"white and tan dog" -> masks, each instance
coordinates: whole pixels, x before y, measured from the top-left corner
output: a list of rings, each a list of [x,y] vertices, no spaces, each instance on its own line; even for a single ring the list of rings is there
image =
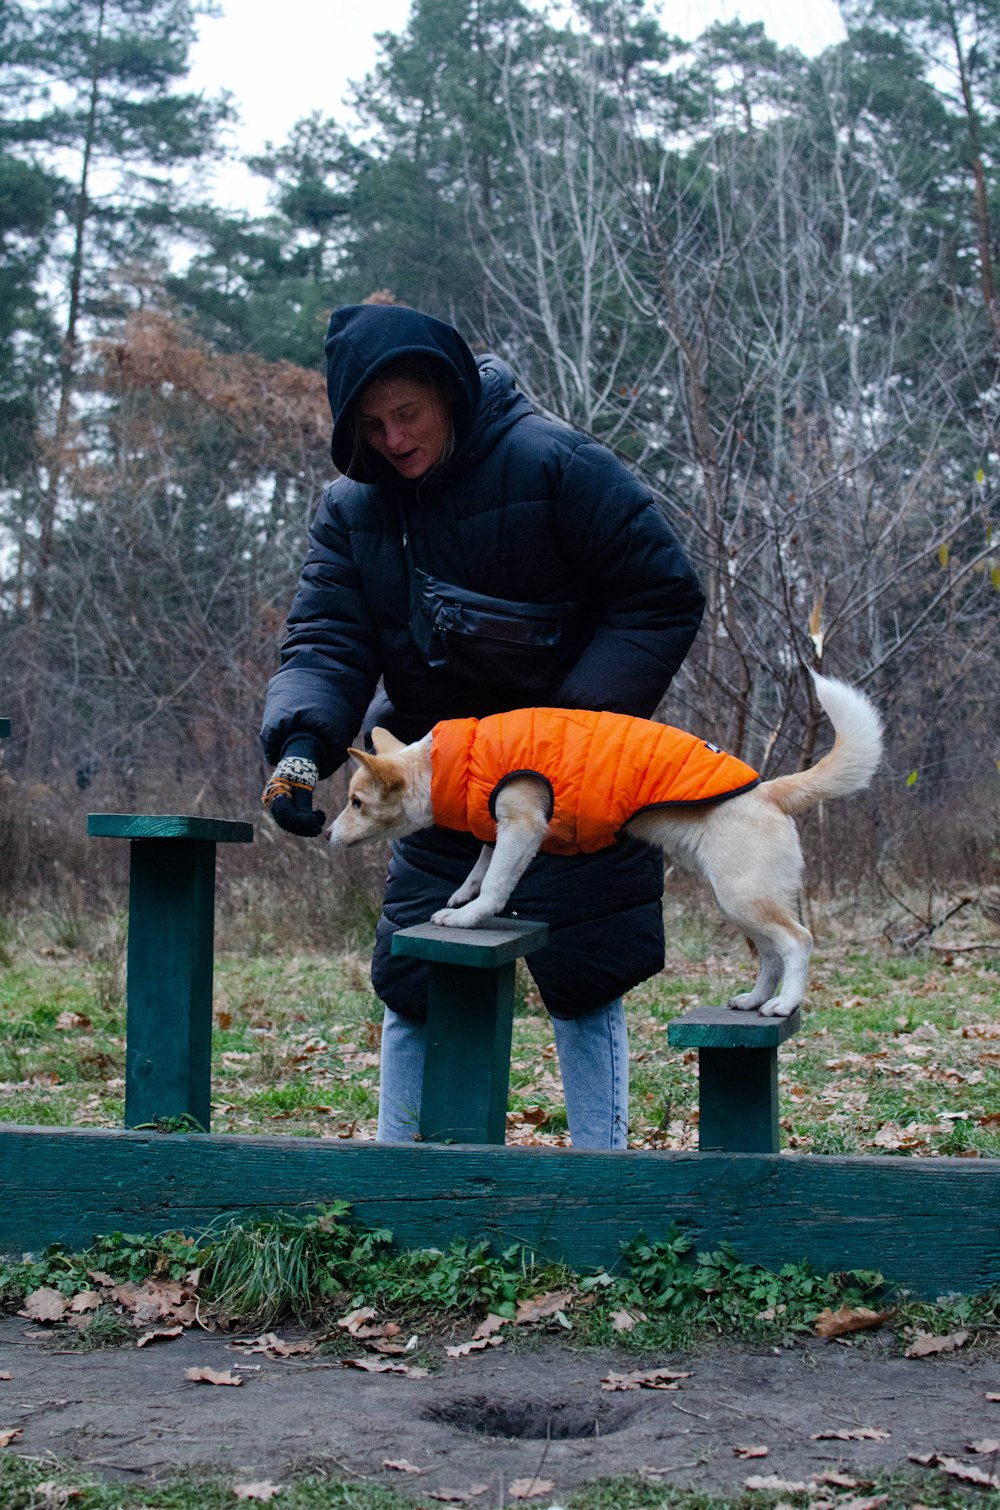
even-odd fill
[[[731,999],[730,1007],[786,1017],[800,1005],[805,989],[813,937],[794,917],[804,861],[792,816],[821,801],[850,794],[868,785],[879,763],[882,746],[881,718],[868,697],[845,683],[814,675],[817,696],[835,729],[833,749],[810,769],[762,782],[731,797],[701,805],[650,808],[637,813],[624,826],[623,833],[663,849],[678,862],[708,879],[723,914],[750,937],[759,955],[759,974],[752,989]],[[331,844],[348,846],[368,840],[398,838],[432,826],[432,733],[406,747],[385,730],[375,729],[372,736],[376,754],[351,750],[360,766],[351,779],[347,806],[325,833]],[[495,795],[496,843],[485,846],[470,875],[431,921],[449,926],[473,927],[500,913],[549,832],[553,798],[550,784],[536,776],[517,774],[503,781]]]

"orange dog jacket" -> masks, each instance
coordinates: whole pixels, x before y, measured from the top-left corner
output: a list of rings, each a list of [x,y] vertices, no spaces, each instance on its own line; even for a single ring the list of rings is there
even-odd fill
[[[500,789],[515,776],[539,776],[550,788],[550,824],[542,850],[562,855],[592,852],[612,845],[628,820],[646,808],[719,802],[758,785],[759,774],[743,762],[688,732],[633,717],[597,711],[536,708],[501,713],[479,720],[472,718],[441,721],[432,730],[432,807],[437,827],[469,832],[488,844],[496,840],[495,801]]]

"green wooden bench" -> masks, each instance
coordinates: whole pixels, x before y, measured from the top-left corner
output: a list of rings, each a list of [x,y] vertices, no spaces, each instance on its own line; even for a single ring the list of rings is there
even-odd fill
[[[498,917],[487,926],[464,930],[429,924],[399,930],[392,938],[392,952],[429,962],[426,1056],[419,1123],[424,1141],[503,1145],[505,1135],[514,998],[515,961],[548,942],[547,924]]]
[[[88,817],[87,835],[130,840],[130,871],[127,988],[125,1125],[133,1128],[174,1120],[188,1123],[208,1132],[210,1125],[214,899],[216,844],[253,842],[253,827],[247,823],[187,816],[143,816],[119,814],[93,814]]]
[[[777,1047],[799,1029],[800,1017],[798,1010],[786,1018],[762,1017],[755,1013],[717,1007],[698,1007],[668,1025],[668,1042],[673,1048],[697,1049],[699,1074],[699,1146],[700,1150],[754,1153],[779,1153],[778,1078]]]

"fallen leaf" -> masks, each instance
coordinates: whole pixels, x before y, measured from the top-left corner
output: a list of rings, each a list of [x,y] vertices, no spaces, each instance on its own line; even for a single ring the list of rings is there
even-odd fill
[[[489,1485],[481,1484],[474,1484],[466,1490],[455,1490],[443,1487],[435,1491],[428,1491],[429,1497],[440,1501],[458,1503],[467,1503],[487,1491]]]
[[[990,1475],[986,1470],[975,1465],[965,1463],[958,1459],[936,1453],[911,1455],[910,1460],[927,1467],[933,1467],[950,1476],[957,1478],[961,1481],[975,1484],[980,1486],[1000,1489],[1000,1476]]]
[[[552,1492],[555,1484],[551,1481],[537,1479],[522,1478],[513,1481],[508,1487],[508,1494],[513,1499],[526,1499],[546,1496]]]
[[[35,1321],[54,1322],[62,1319],[68,1307],[68,1301],[60,1292],[48,1287],[40,1287],[26,1296],[25,1307],[16,1314]]]
[[[54,1025],[58,1031],[67,1031],[77,1029],[91,1029],[92,1021],[84,1015],[70,1011],[63,1011],[58,1016]]]
[[[103,1299],[99,1292],[95,1290],[81,1291],[70,1300],[69,1310],[74,1313],[82,1313],[96,1309],[103,1303]]]
[[[1000,1453],[1000,1440],[987,1438],[976,1442],[968,1442],[967,1449],[972,1452],[983,1455],[992,1455]]]
[[[362,1340],[370,1338],[388,1338],[398,1335],[401,1329],[398,1324],[390,1322],[368,1327],[367,1322],[377,1314],[374,1307],[363,1307],[355,1310],[337,1321],[337,1326],[347,1331],[351,1336]]]
[[[114,1288],[117,1282],[104,1271],[96,1270],[87,1270],[87,1275],[94,1283],[106,1288]]]
[[[988,1392],[984,1395],[986,1400],[992,1402],[1000,1402],[1000,1393],[996,1392]]]
[[[243,1379],[228,1371],[218,1371],[207,1367],[203,1368],[190,1368],[185,1371],[185,1379],[190,1382],[198,1382],[223,1386],[239,1386],[243,1385]]]
[[[569,1290],[548,1293],[525,1301],[517,1301],[517,1310],[515,1321],[517,1325],[530,1324],[553,1315],[565,1309],[574,1298],[574,1292]]]
[[[765,1445],[734,1445],[732,1449],[734,1455],[740,1459],[759,1459],[767,1456],[769,1452],[769,1448]]]
[[[249,1354],[259,1353],[271,1358],[281,1358],[312,1353],[315,1349],[315,1344],[309,1342],[287,1343],[271,1332],[262,1335],[253,1341],[234,1341],[231,1346]]]
[[[935,1336],[928,1334],[918,1334],[912,1344],[907,1348],[905,1356],[909,1358],[917,1358],[955,1350],[965,1345],[969,1335],[968,1331],[960,1331],[944,1336]]]
[[[341,1360],[341,1366],[359,1369],[363,1371],[379,1373],[390,1372],[416,1379],[426,1378],[429,1374],[429,1370],[425,1368],[388,1362],[367,1358]]]
[[[282,1491],[282,1486],[269,1481],[262,1481],[233,1485],[233,1492],[238,1499],[268,1502]]]
[[[865,1308],[852,1308],[844,1304],[835,1312],[828,1307],[823,1309],[815,1318],[814,1328],[817,1335],[827,1338],[832,1338],[857,1331],[878,1328],[894,1313],[891,1309],[878,1312]]]
[[[0,1371],[0,1381],[8,1381],[12,1380],[13,1376],[10,1372],[4,1371]]]
[[[136,1347],[141,1348],[155,1341],[168,1340],[183,1335],[184,1329],[181,1325],[167,1328],[154,1328],[142,1334],[136,1342]]]
[[[844,1498],[838,1499],[834,1502],[835,1510],[876,1510],[888,1503],[890,1497],[886,1494],[876,1496]],[[915,1506],[910,1510],[916,1510]]]
[[[647,1319],[646,1314],[642,1312],[632,1313],[623,1308],[611,1313],[610,1318],[614,1332],[630,1332],[639,1322]]]
[[[602,1390],[631,1390],[643,1388],[664,1389],[674,1390],[679,1388],[678,1380],[691,1377],[691,1372],[679,1372],[666,1369],[657,1369],[646,1371],[636,1371],[622,1375],[611,1370],[601,1381]]]
[[[386,1459],[382,1461],[384,1468],[412,1474],[422,1474],[432,1470],[429,1468],[422,1468],[410,1463],[407,1459],[393,1460]]]
[[[0,1428],[0,1448],[4,1448],[10,1445],[10,1443],[23,1434],[23,1428]]]
[[[499,1331],[503,1327],[509,1324],[510,1318],[500,1316],[489,1312],[482,1322],[478,1325],[473,1334],[475,1340],[488,1337]]]
[[[746,1477],[744,1484],[746,1488],[756,1490],[770,1490],[788,1493],[802,1493],[815,1486],[812,1482],[786,1480],[777,1475],[757,1476]]]
[[[890,1439],[890,1431],[880,1428],[860,1427],[853,1428],[828,1429],[811,1435],[811,1440],[841,1440],[845,1441],[860,1440],[883,1441]]]
[[[73,1486],[58,1485],[55,1481],[44,1481],[35,1485],[34,1494],[41,1496],[40,1505],[44,1505],[46,1510],[60,1510],[72,1500],[82,1499],[84,1495],[83,1490]]]
[[[471,1340],[461,1344],[446,1347],[445,1351],[447,1356],[454,1358],[467,1356],[473,1352],[480,1351],[503,1344],[505,1339],[502,1335],[495,1335]]]

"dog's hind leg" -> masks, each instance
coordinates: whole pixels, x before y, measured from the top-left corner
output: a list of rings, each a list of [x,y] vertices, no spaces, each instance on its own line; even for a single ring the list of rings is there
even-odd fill
[[[771,900],[760,900],[737,909],[730,906],[720,897],[720,904],[727,916],[751,937],[759,953],[761,964],[757,980],[750,992],[732,998],[728,1005],[740,1010],[757,1010],[763,1015],[788,1016],[800,1005],[805,994],[812,943],[812,935],[792,917],[789,911]]]

